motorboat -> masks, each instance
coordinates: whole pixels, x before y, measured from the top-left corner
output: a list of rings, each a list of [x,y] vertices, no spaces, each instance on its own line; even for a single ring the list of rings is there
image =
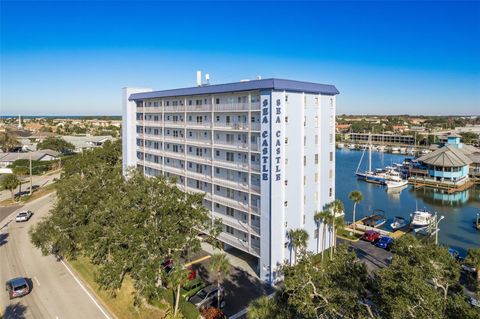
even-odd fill
[[[354,144],[349,144],[348,147],[350,150],[355,150],[356,149],[356,145]]]
[[[385,152],[385,146],[381,145],[377,147],[377,151],[381,152]]]
[[[400,152],[400,148],[398,147],[392,147],[391,150],[391,152],[395,154],[399,154]]]
[[[431,150],[427,149],[422,149],[421,154],[425,155],[431,152]]]
[[[345,145],[343,144],[345,143],[338,143],[337,146],[339,149],[343,149]]]
[[[412,219],[410,225],[413,227],[427,227],[433,222],[434,218],[434,216],[429,212],[425,209],[423,210],[417,210],[411,214]]]
[[[398,216],[397,215],[394,219],[394,220],[390,225],[390,227],[394,230],[400,229],[405,227],[409,225],[409,223],[405,218]]]
[[[387,189],[398,188],[404,187],[404,186],[408,185],[408,180],[404,179],[399,180],[401,181],[386,180],[385,182],[385,186],[386,184]]]
[[[367,226],[377,228],[383,226],[386,222],[385,212],[383,210],[379,209],[374,209],[371,215],[367,217],[363,220],[363,224]]]

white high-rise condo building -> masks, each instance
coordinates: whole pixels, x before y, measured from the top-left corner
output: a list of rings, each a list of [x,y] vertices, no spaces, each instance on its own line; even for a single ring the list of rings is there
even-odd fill
[[[322,210],[325,204],[333,200],[335,195],[335,113],[337,89],[332,85],[328,85],[280,79],[263,79],[216,85],[200,85],[195,87],[156,91],[148,89],[123,88],[123,157],[124,169],[135,167],[143,171],[145,175],[175,177],[179,187],[185,191],[205,193],[204,204],[210,211],[212,218],[221,218],[224,230],[219,237],[227,249],[232,247],[257,257],[258,261],[257,271],[261,279],[273,284],[278,278],[278,267],[285,262],[294,262],[294,257],[287,234],[290,229],[304,228],[309,234],[307,249],[316,252],[331,246],[331,235],[327,228],[326,240],[322,240],[323,225],[317,225],[314,219],[315,212]]]

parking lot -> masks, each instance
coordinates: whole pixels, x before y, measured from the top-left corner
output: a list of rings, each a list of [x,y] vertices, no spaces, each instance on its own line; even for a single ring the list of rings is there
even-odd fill
[[[346,244],[352,247],[355,251],[360,260],[362,260],[366,265],[369,272],[375,271],[388,265],[388,258],[392,256],[392,253],[384,249],[377,247],[371,243],[366,241],[361,240],[354,242],[347,241],[339,238],[338,241],[339,244]]]
[[[248,306],[251,301],[263,295],[270,294],[274,291],[273,288],[263,283],[257,278],[249,274],[248,272],[237,267],[232,266],[232,268],[229,276],[223,281],[222,286],[225,290],[225,297],[226,305],[223,311],[229,317],[241,311]],[[201,261],[192,265],[192,266],[197,272],[197,276],[208,283],[216,284],[216,280],[215,275],[210,273],[209,269],[210,259],[207,257],[211,255],[203,250],[202,252],[192,258],[192,261],[196,259]]]

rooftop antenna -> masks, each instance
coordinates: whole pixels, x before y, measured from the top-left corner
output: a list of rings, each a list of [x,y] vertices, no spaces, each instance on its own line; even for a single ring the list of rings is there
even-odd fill
[[[205,75],[206,86],[207,85],[211,84],[210,83],[210,76],[207,72]]]
[[[196,82],[197,86],[202,86],[202,74],[201,70],[197,70],[197,78]]]

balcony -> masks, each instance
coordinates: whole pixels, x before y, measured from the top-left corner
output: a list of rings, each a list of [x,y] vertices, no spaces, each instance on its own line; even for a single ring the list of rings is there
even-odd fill
[[[144,112],[147,113],[161,113],[162,111],[160,107],[144,107]]]
[[[246,222],[231,216],[217,212],[212,213],[216,219],[217,218],[221,219],[223,224],[228,226],[233,227],[241,231],[248,233],[252,233],[257,236],[260,236],[259,229],[259,227],[253,227]]]
[[[164,171],[177,174],[183,176],[185,173],[184,168],[178,167],[170,166],[166,164],[162,167]]]
[[[251,105],[251,110],[261,111],[259,110],[261,110],[261,106],[260,102],[252,102]]]
[[[164,121],[163,124],[166,127],[183,128],[185,126],[184,123],[185,122],[179,121]]]
[[[187,155],[186,156],[189,161],[192,161],[198,163],[211,164],[212,161],[210,157],[208,156],[199,156],[192,154],[187,153]]]
[[[217,140],[216,139],[214,146],[216,148],[226,149],[233,150],[248,151],[248,143],[235,143],[237,142],[228,143],[227,141]]]
[[[235,169],[244,171],[248,171],[248,163],[246,162],[234,162],[223,160],[216,158],[215,160],[214,158],[215,166],[223,167],[224,168]]]
[[[225,179],[217,177],[214,177],[214,183],[217,185],[223,186],[229,188],[239,190],[244,192],[248,192],[249,187],[247,182],[242,182],[230,180]]]
[[[143,137],[145,139],[158,141],[162,141],[163,140],[163,136],[161,135],[148,134],[144,134]]]
[[[260,173],[260,164],[258,163],[251,163],[250,166],[252,172],[255,173]]]
[[[230,234],[223,232],[219,234],[218,239],[223,242],[236,248],[249,253],[257,257],[260,257],[260,250],[258,249],[250,248],[248,245],[248,241],[243,240]]]
[[[185,106],[181,105],[173,106],[168,105],[170,106],[164,106],[164,112],[184,112],[185,110]]]
[[[219,112],[223,112],[227,111],[229,112],[234,111],[232,112],[239,111],[244,112],[248,111],[250,107],[249,103],[229,103],[227,104],[216,104],[214,107],[214,111]]]
[[[165,135],[164,138],[165,141],[175,143],[184,143],[185,139],[182,137],[176,137],[169,135]]]
[[[235,123],[219,122],[215,122],[214,125],[214,129],[217,130],[225,130],[229,131],[233,130],[242,131],[248,131],[249,129],[248,123]]]
[[[197,122],[187,121],[186,123],[186,127],[189,128],[198,128],[211,129],[212,125],[211,123],[207,122]]]
[[[136,108],[136,112],[139,113],[143,113],[144,112],[144,108],[142,107],[137,106]]]
[[[211,144],[211,140],[210,139],[200,138],[188,138],[187,140],[187,144],[190,145],[208,146],[212,145]]]
[[[168,150],[163,150],[164,156],[166,157],[178,159],[183,160],[185,159],[184,153],[182,152],[176,152]]]
[[[141,150],[146,153],[150,154],[159,155],[163,155],[163,150],[161,149],[157,149],[148,147],[142,148],[140,147],[137,149]]]
[[[162,122],[160,121],[156,121],[147,120],[143,121],[143,126],[147,126],[162,127]]]
[[[249,128],[253,131],[260,131],[261,129],[261,124],[259,123],[251,123],[251,128]]]
[[[260,144],[255,143],[251,143],[250,146],[250,151],[255,152],[260,152]]]
[[[259,185],[257,185],[251,184],[251,191],[257,194],[258,195],[260,195],[261,190],[261,186]]]
[[[188,105],[186,109],[187,112],[211,112],[212,110],[211,104],[205,104],[203,105]]]
[[[222,196],[218,195],[214,195],[214,201],[221,204],[225,206],[231,207],[245,212],[248,212],[248,204],[237,200]]]
[[[187,170],[187,176],[190,178],[194,178],[203,182],[204,181],[212,182],[211,181],[211,176],[208,174],[201,173],[189,170]]]

